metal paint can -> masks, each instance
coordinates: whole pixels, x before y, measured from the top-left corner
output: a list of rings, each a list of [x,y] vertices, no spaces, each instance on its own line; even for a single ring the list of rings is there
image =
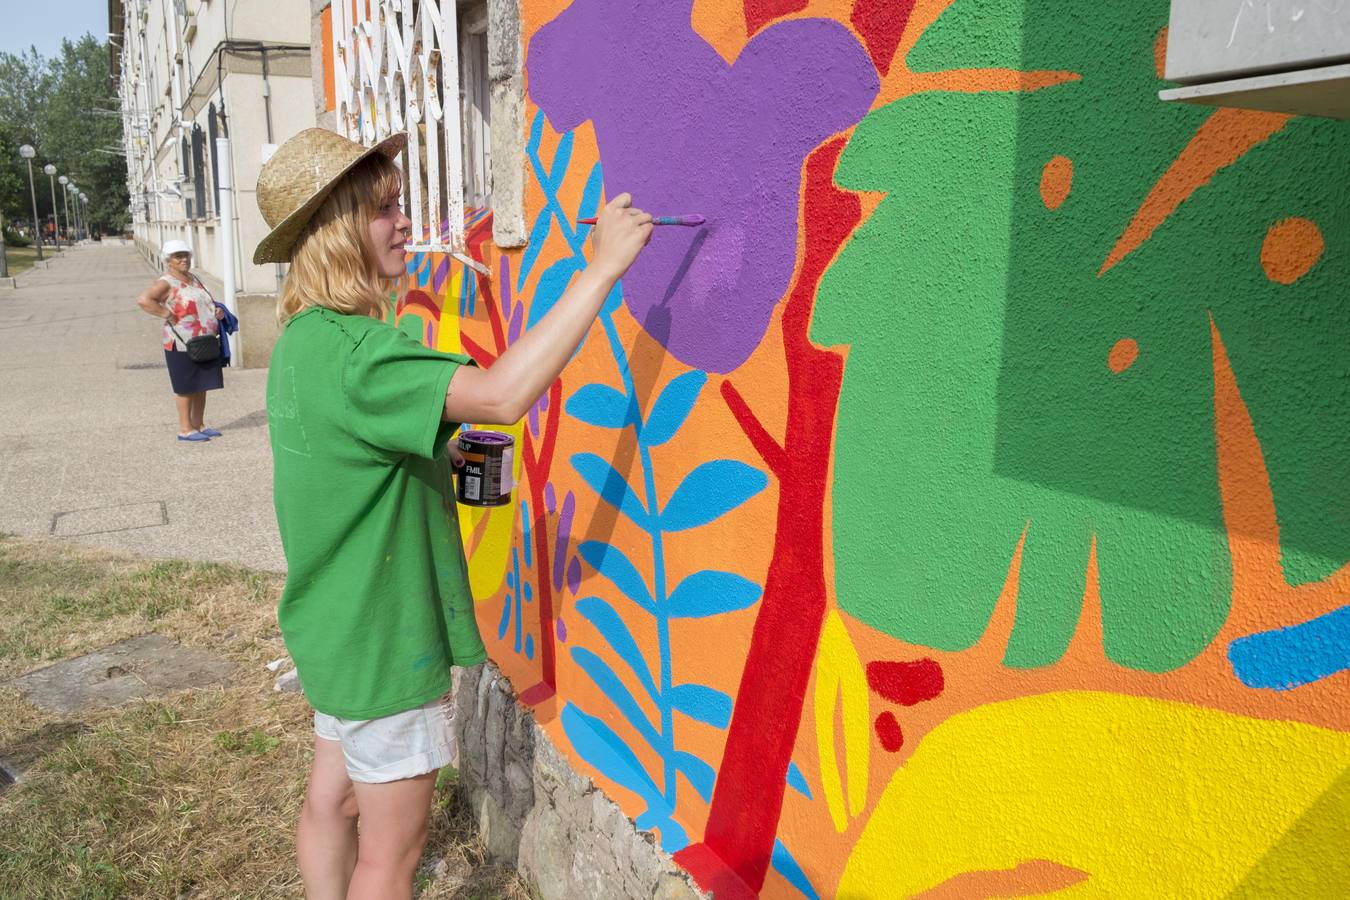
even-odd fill
[[[458,469],[457,499],[460,504],[484,507],[504,506],[511,501],[514,440],[509,434],[487,430],[472,430],[461,433],[458,439],[458,447],[466,462]]]

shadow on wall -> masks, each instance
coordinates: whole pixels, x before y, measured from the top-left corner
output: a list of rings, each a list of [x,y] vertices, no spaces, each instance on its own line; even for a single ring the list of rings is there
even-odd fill
[[[1017,624],[1004,663],[1021,668],[1049,665],[1063,654],[1079,618],[1090,549],[1095,539],[1109,659],[1155,673],[1185,664],[1211,642],[1228,615],[1233,576],[1228,529],[1241,534],[1248,520],[1221,504],[1214,379],[1223,343],[1263,452],[1276,507],[1284,573],[1293,585],[1325,578],[1350,558],[1350,388],[1350,322],[1336,296],[1350,273],[1350,188],[1328,175],[1350,165],[1350,124],[1158,102],[1166,4],[1071,10],[1048,0],[1021,3],[953,4],[907,58],[914,71],[1048,73],[1038,89],[931,92],[905,98],[871,114],[853,135],[836,176],[842,187],[889,193],[828,276],[813,334],[819,342],[852,344],[839,416],[833,526],[840,605],[867,623],[901,639],[946,650],[968,648],[983,632],[1006,578],[1017,581]],[[878,523],[904,537],[902,558],[872,552]],[[843,294],[885,299],[841,305]],[[895,585],[883,603],[869,587]],[[1234,490],[1261,493],[1265,485],[1243,483]]]

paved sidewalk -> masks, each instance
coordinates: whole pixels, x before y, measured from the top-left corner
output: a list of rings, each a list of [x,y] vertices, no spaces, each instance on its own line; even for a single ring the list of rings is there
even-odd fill
[[[272,474],[264,398],[266,370],[226,369],[224,390],[208,393],[205,422],[223,431],[224,436],[202,444],[176,442],[177,419],[159,337],[160,325],[137,308],[135,298],[156,276],[129,244],[83,245],[62,253],[47,269],[25,273],[18,289],[0,288],[0,532],[28,535],[52,535],[151,557],[211,560],[281,571],[284,564],[271,503]]]

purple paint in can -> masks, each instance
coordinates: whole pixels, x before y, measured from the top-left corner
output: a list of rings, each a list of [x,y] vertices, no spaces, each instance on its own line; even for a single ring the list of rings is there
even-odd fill
[[[457,499],[459,503],[473,506],[490,507],[507,505],[511,501],[514,440],[509,434],[486,430],[472,430],[461,433],[458,439],[458,448],[466,460],[458,472]]]

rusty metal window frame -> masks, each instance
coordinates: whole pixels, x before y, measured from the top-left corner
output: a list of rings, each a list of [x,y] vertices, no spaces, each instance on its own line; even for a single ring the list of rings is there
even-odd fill
[[[368,146],[406,129],[410,137],[403,158],[406,210],[413,223],[411,248],[417,251],[438,251],[464,255],[463,147],[461,122],[458,8],[455,0],[339,0],[331,5],[337,130]]]

